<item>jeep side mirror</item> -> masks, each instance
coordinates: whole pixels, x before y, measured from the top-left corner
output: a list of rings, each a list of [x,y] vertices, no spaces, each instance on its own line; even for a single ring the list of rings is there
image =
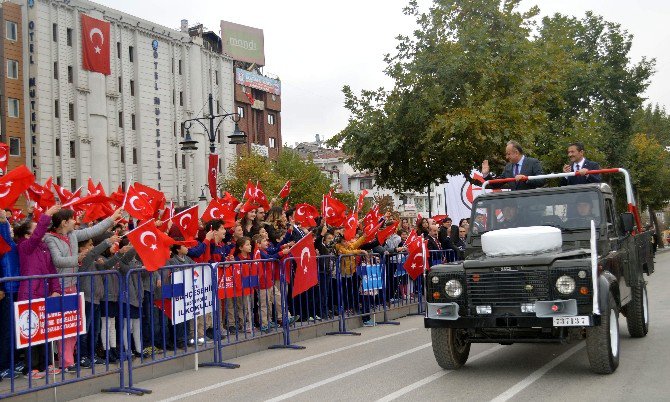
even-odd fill
[[[625,232],[625,233],[629,233],[633,231],[634,227],[634,219],[633,214],[629,212],[625,212],[620,214],[622,226]]]

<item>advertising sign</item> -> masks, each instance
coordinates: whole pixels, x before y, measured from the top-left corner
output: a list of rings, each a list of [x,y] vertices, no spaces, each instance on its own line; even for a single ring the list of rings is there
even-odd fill
[[[277,95],[281,95],[281,81],[274,79],[238,68],[236,68],[235,78],[237,84]]]
[[[84,309],[84,292],[77,294],[35,299],[31,301],[19,301],[14,303],[14,311],[16,319],[16,339],[17,349],[27,347],[29,344],[33,346],[45,343],[47,336],[49,341],[62,340],[64,327],[64,338],[72,337],[86,333],[86,319]]]
[[[265,66],[264,47],[264,41],[263,30],[221,20],[222,51],[231,56],[234,60],[257,64],[260,66]]]
[[[196,267],[173,272],[171,280],[168,285],[164,284],[163,289],[167,286],[171,286],[174,288],[179,288],[179,292],[174,292],[174,297],[161,301],[155,302],[171,320],[175,325],[213,311],[212,277],[210,268]]]

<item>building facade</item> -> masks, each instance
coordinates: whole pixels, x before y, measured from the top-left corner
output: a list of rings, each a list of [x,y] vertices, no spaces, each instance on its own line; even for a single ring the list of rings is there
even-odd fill
[[[81,186],[90,176],[110,190],[137,181],[159,189],[178,204],[193,204],[204,190],[209,142],[201,126],[195,124],[189,132],[198,143],[197,151],[181,151],[179,143],[185,137],[180,123],[190,118],[203,117],[208,111],[207,104],[209,93],[213,94],[218,109],[234,110],[233,60],[211,45],[206,35],[195,35],[172,29],[84,0],[59,1],[45,0],[14,0],[2,3],[3,19],[15,18],[19,28],[16,43],[22,45],[23,58],[18,63],[23,85],[23,99],[18,98],[19,120],[23,121],[23,134],[12,119],[17,119],[13,110],[3,111],[3,135],[22,138],[21,162],[32,168],[41,183],[51,176],[55,182],[73,190]],[[111,75],[92,73],[82,68],[82,44],[81,13],[110,23],[110,59]],[[234,122],[227,118],[216,135],[216,151],[220,156],[219,172],[225,174],[230,162],[234,161],[236,148],[226,142],[226,136],[234,130]],[[3,58],[12,57],[6,44]],[[11,10],[19,9],[20,19]]]

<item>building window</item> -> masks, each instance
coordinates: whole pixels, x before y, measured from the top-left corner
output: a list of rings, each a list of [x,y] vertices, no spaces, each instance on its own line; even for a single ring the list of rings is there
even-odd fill
[[[177,138],[176,137],[176,128],[177,124],[175,121],[173,124],[173,137]],[[176,162],[175,165],[176,167]]]
[[[52,38],[54,42],[57,42],[58,40],[58,26],[55,22],[52,26]]]
[[[237,109],[237,113],[241,119],[242,118],[244,117],[244,109],[246,109],[242,106],[238,106]]]
[[[129,46],[129,61],[132,62],[134,61],[134,50],[133,46]]]
[[[68,83],[73,83],[73,68],[72,66],[68,66]]]
[[[7,61],[7,77],[11,79],[18,79],[19,69],[19,65],[18,61],[9,59]]]
[[[174,56],[171,60],[171,73],[174,74]]]
[[[12,98],[8,98],[7,102],[8,106],[8,116],[16,118],[20,117],[20,112],[19,114],[20,107],[19,100],[17,99]]]
[[[219,83],[219,74],[218,70],[215,70],[215,84],[218,85]]]
[[[60,115],[59,100],[56,99],[54,102],[54,116],[55,118],[59,118]]]
[[[74,105],[73,103],[69,103],[68,106],[69,116],[69,120],[73,121],[75,120]]]
[[[53,67],[53,78],[57,80],[58,78],[58,62],[54,62]]]
[[[6,21],[6,38],[9,40],[15,41],[17,40],[18,30],[18,26],[16,22],[10,21]]]
[[[135,96],[134,80],[130,80],[130,92],[131,96]]]
[[[172,104],[175,105],[175,101],[176,93],[173,89],[172,98]]]
[[[186,155],[184,154],[182,154],[181,163],[181,168],[184,169],[186,168]]]
[[[118,77],[118,92],[121,93],[122,93],[122,77]]]
[[[56,138],[55,141],[55,152],[56,156],[60,156],[60,151],[61,145],[60,138]]]
[[[71,47],[72,46],[73,36],[73,31],[71,28],[67,28],[67,45]]]
[[[121,59],[121,43],[119,42],[117,42],[117,58]]]
[[[220,113],[220,102],[218,99],[216,102],[216,106],[217,114]]]
[[[9,137],[9,142],[10,140],[9,147],[9,152],[10,156],[20,156],[20,138],[14,137]]]
[[[70,184],[72,193],[73,192],[75,192],[77,188],[77,182],[76,178],[72,178]]]
[[[176,153],[175,152],[174,159],[174,163],[175,169],[178,168],[178,157]]]
[[[178,60],[178,74],[181,75],[182,75],[182,60]]]
[[[372,179],[361,179],[360,182],[360,190],[371,189],[372,189]]]
[[[123,112],[119,111],[121,112],[118,112],[118,123],[119,127],[123,128]]]
[[[270,125],[274,125],[275,123],[275,115],[271,113],[268,113],[268,124]]]
[[[125,147],[123,146],[121,146],[120,151],[120,159],[121,163],[125,163]]]
[[[179,102],[180,106],[183,106],[184,105],[183,98],[183,91],[180,91],[179,96]]]
[[[273,137],[268,137],[269,147],[271,148],[275,148],[276,146],[276,139]]]
[[[135,120],[135,114],[131,114],[131,129],[134,130],[136,129]]]
[[[134,148],[132,150],[132,156],[133,164],[136,165],[138,160],[137,154],[137,150],[138,149]]]
[[[69,141],[69,148],[70,158],[76,158],[76,150],[75,141]]]

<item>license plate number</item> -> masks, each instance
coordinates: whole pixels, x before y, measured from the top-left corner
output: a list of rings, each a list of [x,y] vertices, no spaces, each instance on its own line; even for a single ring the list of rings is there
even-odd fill
[[[564,326],[586,326],[590,325],[590,316],[572,316],[570,317],[552,317],[553,322],[553,326],[561,327]]]

